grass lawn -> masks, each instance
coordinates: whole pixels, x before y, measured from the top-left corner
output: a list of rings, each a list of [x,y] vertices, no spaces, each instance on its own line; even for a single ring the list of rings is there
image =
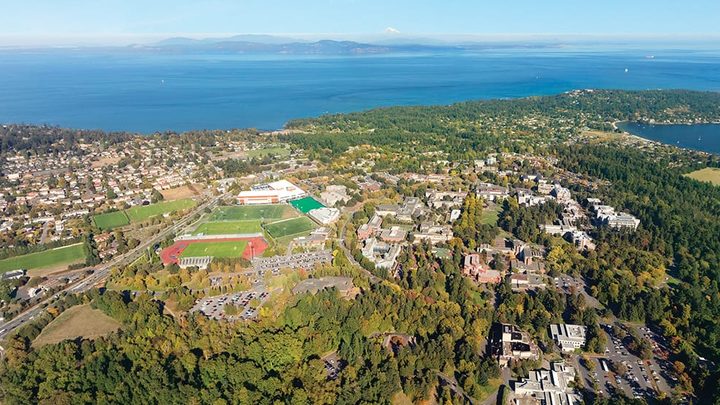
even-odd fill
[[[0,272],[5,272],[18,269],[24,269],[31,270],[36,269],[66,267],[71,264],[82,262],[86,259],[82,243],[76,244],[44,251],[0,260]]]
[[[47,325],[32,343],[33,347],[40,347],[49,344],[58,343],[65,340],[80,337],[88,339],[94,339],[98,337],[103,336],[120,329],[120,323],[105,314],[101,310],[93,309],[88,305],[79,305],[68,309]]]
[[[114,228],[123,226],[127,225],[131,222],[128,217],[124,211],[116,211],[93,216],[93,221],[97,227],[103,230],[109,230]]]
[[[226,221],[249,220],[274,219],[281,219],[296,216],[296,213],[289,206],[282,204],[275,204],[271,205],[260,205],[238,206],[224,206],[216,208],[213,212],[211,218],[212,221]]]
[[[295,235],[315,229],[315,223],[306,217],[300,217],[292,219],[277,222],[265,225],[265,230],[274,238],[281,238],[286,236]]]
[[[321,208],[325,206],[319,202],[311,197],[306,197],[301,199],[290,201],[290,204],[296,208],[303,213],[306,213],[314,209]]]
[[[496,206],[487,208],[488,209],[483,210],[481,218],[481,223],[484,224],[493,225],[493,226],[497,224],[498,216],[500,208],[497,204]]]
[[[165,201],[144,206],[136,206],[126,210],[127,215],[131,222],[139,222],[154,216],[162,215],[163,214],[190,208],[196,205],[195,201],[191,199],[179,199],[181,200],[169,201]]]
[[[279,146],[281,147],[275,147],[265,148],[253,150],[247,150],[246,155],[248,158],[269,156],[276,156],[285,157],[290,155],[290,149],[285,147]]]
[[[235,234],[258,233],[262,232],[261,221],[259,220],[248,220],[246,221],[230,221],[210,222],[202,223],[195,229],[194,234],[216,235],[229,234]]]
[[[192,243],[182,252],[181,257],[189,257],[212,256],[218,258],[234,258],[241,257],[247,245],[248,241],[229,241],[225,242],[200,242]]]
[[[705,168],[686,174],[685,176],[699,181],[712,183],[713,185],[720,186],[720,169],[716,168]]]

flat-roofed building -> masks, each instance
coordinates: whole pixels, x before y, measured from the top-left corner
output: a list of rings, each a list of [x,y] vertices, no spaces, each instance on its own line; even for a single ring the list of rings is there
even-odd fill
[[[238,203],[243,205],[270,204],[284,202],[304,197],[308,193],[286,180],[280,180],[274,182],[253,186],[251,190],[247,191],[243,191],[238,194]]]
[[[570,352],[583,347],[586,342],[586,334],[587,328],[586,326],[570,324],[550,324],[550,334],[552,338],[564,352]]]

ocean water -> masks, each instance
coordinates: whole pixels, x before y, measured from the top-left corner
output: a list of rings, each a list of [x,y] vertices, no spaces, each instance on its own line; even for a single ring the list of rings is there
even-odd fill
[[[711,153],[720,154],[720,124],[667,125],[655,125],[633,122],[625,122],[619,124],[620,129],[643,138],[668,144],[683,148],[693,149]]]
[[[156,131],[253,127],[261,129],[278,129],[291,119],[316,116],[324,113],[347,112],[392,105],[445,104],[466,100],[554,94],[578,88],[609,88],[634,89],[679,88],[720,91],[720,53],[707,51],[654,51],[651,57],[648,51],[636,50],[612,51],[559,50],[491,50],[480,52],[339,57],[257,56],[221,54],[153,54],[145,52],[56,50],[40,51],[0,51],[0,123],[52,124],[67,127],[133,131],[148,133]]]

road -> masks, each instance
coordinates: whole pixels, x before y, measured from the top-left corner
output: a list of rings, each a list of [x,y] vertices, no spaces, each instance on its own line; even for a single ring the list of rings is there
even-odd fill
[[[189,224],[191,220],[196,214],[200,213],[206,208],[212,208],[221,199],[227,196],[227,194],[222,194],[211,199],[199,205],[190,213],[153,237],[143,242],[132,250],[115,258],[111,261],[100,265],[95,268],[94,272],[80,281],[71,285],[59,292],[40,301],[11,320],[0,325],[0,340],[2,340],[19,327],[30,321],[40,314],[50,302],[57,298],[63,293],[70,293],[74,294],[84,292],[103,282],[110,274],[112,268],[122,266],[131,263],[144,253],[146,249],[161,241],[170,234],[182,229]]]

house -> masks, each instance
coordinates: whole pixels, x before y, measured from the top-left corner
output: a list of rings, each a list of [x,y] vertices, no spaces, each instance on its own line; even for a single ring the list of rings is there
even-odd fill
[[[550,324],[550,337],[556,342],[563,352],[571,352],[584,346],[586,342],[586,337],[587,327],[581,325],[567,324]]]
[[[571,366],[567,365],[563,362],[552,362],[549,370],[543,369],[534,370],[530,372],[528,378],[522,378],[512,383],[512,387],[515,396],[514,405],[529,404],[554,405],[567,405],[582,404],[583,402],[581,398],[569,384],[574,381],[576,374],[575,369]]]
[[[511,360],[535,360],[539,358],[539,351],[537,346],[530,338],[529,334],[521,330],[517,326],[509,324],[497,323],[491,328],[488,348],[490,355],[496,359],[501,367],[506,367]]]

